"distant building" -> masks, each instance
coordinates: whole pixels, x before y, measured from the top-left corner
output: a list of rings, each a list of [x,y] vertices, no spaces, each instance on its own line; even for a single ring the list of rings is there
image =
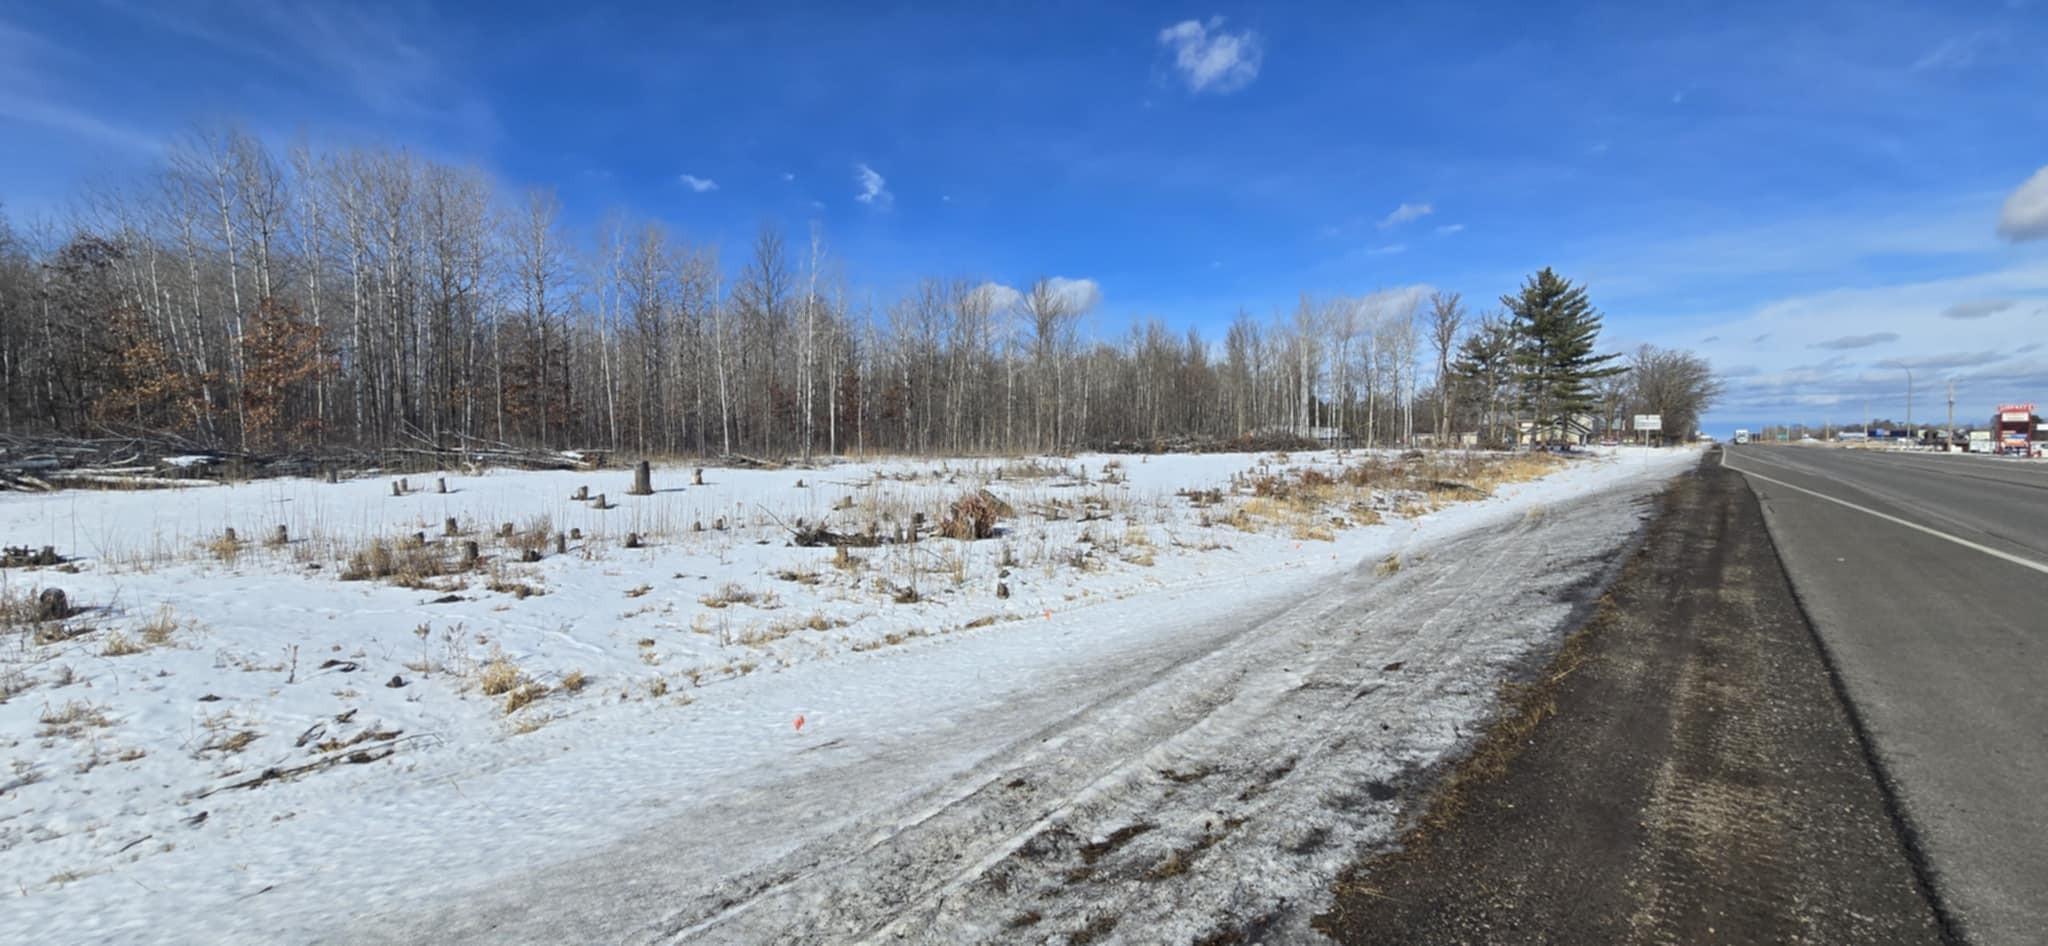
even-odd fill
[[[1590,415],[1578,414],[1558,418],[1547,424],[1540,425],[1527,420],[1520,424],[1521,443],[1528,445],[1552,444],[1583,445],[1589,441],[1593,432],[1593,419]]]

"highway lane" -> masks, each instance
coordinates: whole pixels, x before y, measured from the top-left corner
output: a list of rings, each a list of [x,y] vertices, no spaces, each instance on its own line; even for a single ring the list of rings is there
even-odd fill
[[[1726,450],[1723,463],[1747,474],[1795,590],[1828,651],[1948,916],[1967,941],[1985,944],[2040,943],[2048,906],[2048,640],[2048,469],[1972,459],[1813,448],[1746,446]]]

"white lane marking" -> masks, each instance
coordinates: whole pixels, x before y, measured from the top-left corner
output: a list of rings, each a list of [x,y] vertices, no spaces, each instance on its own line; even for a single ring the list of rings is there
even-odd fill
[[[1722,462],[1723,466],[1747,476],[1813,496],[1929,535],[2048,575],[2048,565],[1951,535],[1944,532],[1809,489],[1728,464],[1727,452],[1723,451]]]

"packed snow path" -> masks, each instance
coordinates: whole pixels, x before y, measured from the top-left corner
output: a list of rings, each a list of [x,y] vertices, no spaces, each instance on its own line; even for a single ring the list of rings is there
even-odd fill
[[[705,689],[686,720],[636,707],[522,736],[520,752],[490,757],[473,772],[442,765],[355,783],[351,793],[222,844],[173,852],[24,901],[9,924],[36,941],[335,942],[897,942],[1056,941],[1076,933],[1136,942],[1191,940],[1223,928],[1305,932],[1331,878],[1365,845],[1391,839],[1408,776],[1450,754],[1490,708],[1499,679],[1554,640],[1616,561],[1662,479],[1693,461],[1691,453],[1587,465],[1491,499],[1390,527],[1364,556],[1326,567],[1200,582],[965,636],[795,666]]]
[[[1191,940],[1221,927],[1304,927],[1319,892],[1362,844],[1387,840],[1395,824],[1401,775],[1440,759],[1485,711],[1508,668],[1551,639],[1597,589],[1643,512],[1644,482],[1554,506],[1525,508],[1405,550],[1400,568],[1362,562],[1316,589],[1263,592],[1224,585],[1120,604],[1030,643],[993,636],[934,653],[901,656],[918,667],[868,666],[840,681],[845,706],[791,746],[784,776],[668,816],[627,844],[421,911],[335,931],[338,940],[721,942],[990,942],[1119,929],[1135,941]]]

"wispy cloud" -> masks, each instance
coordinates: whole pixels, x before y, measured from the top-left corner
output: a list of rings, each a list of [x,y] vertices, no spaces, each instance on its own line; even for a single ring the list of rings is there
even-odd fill
[[[1887,332],[1879,332],[1866,334],[1842,336],[1810,344],[1811,348],[1836,351],[1860,349],[1898,341],[1900,337],[1899,333]]]
[[[1256,32],[1248,30],[1233,34],[1221,30],[1225,20],[1218,15],[1206,22],[1187,20],[1162,29],[1157,41],[1174,52],[1174,67],[1191,92],[1229,93],[1245,87],[1257,77],[1262,63],[1263,40]]]
[[[695,193],[703,193],[718,190],[718,184],[713,179],[701,178],[687,173],[679,175],[679,181]]]
[[[2013,307],[2018,303],[2011,300],[1987,300],[1981,301],[1958,303],[1945,308],[1941,314],[1943,318],[1954,320],[1972,320],[1985,318]]]
[[[1449,224],[1437,227],[1435,232],[1440,235],[1453,235],[1464,231],[1466,227],[1463,223]]]
[[[93,60],[47,38],[0,19],[0,118],[41,126],[104,145],[150,154],[161,149],[161,141],[152,135],[124,125],[106,116],[72,104],[73,92],[59,77],[96,67]]]
[[[2044,166],[2009,196],[2003,205],[1997,231],[2001,237],[2016,242],[2048,238],[2048,166]]]
[[[796,179],[796,174],[792,172],[786,172],[786,171],[781,174],[781,179],[785,182],[794,182]]]
[[[1378,225],[1380,229],[1388,229],[1429,215],[1435,211],[1429,203],[1408,203],[1404,202],[1380,221]]]
[[[1398,254],[1404,252],[1407,248],[1405,244],[1395,243],[1380,246],[1367,251],[1367,255],[1377,256]]]
[[[864,162],[855,166],[855,179],[860,189],[855,196],[856,201],[880,209],[886,209],[893,205],[893,194],[886,188],[886,179]]]
[[[1912,64],[1911,71],[1919,72],[1966,69],[1974,65],[1981,54],[2003,41],[2003,34],[1992,31],[1979,31],[1974,33],[1946,38]]]

